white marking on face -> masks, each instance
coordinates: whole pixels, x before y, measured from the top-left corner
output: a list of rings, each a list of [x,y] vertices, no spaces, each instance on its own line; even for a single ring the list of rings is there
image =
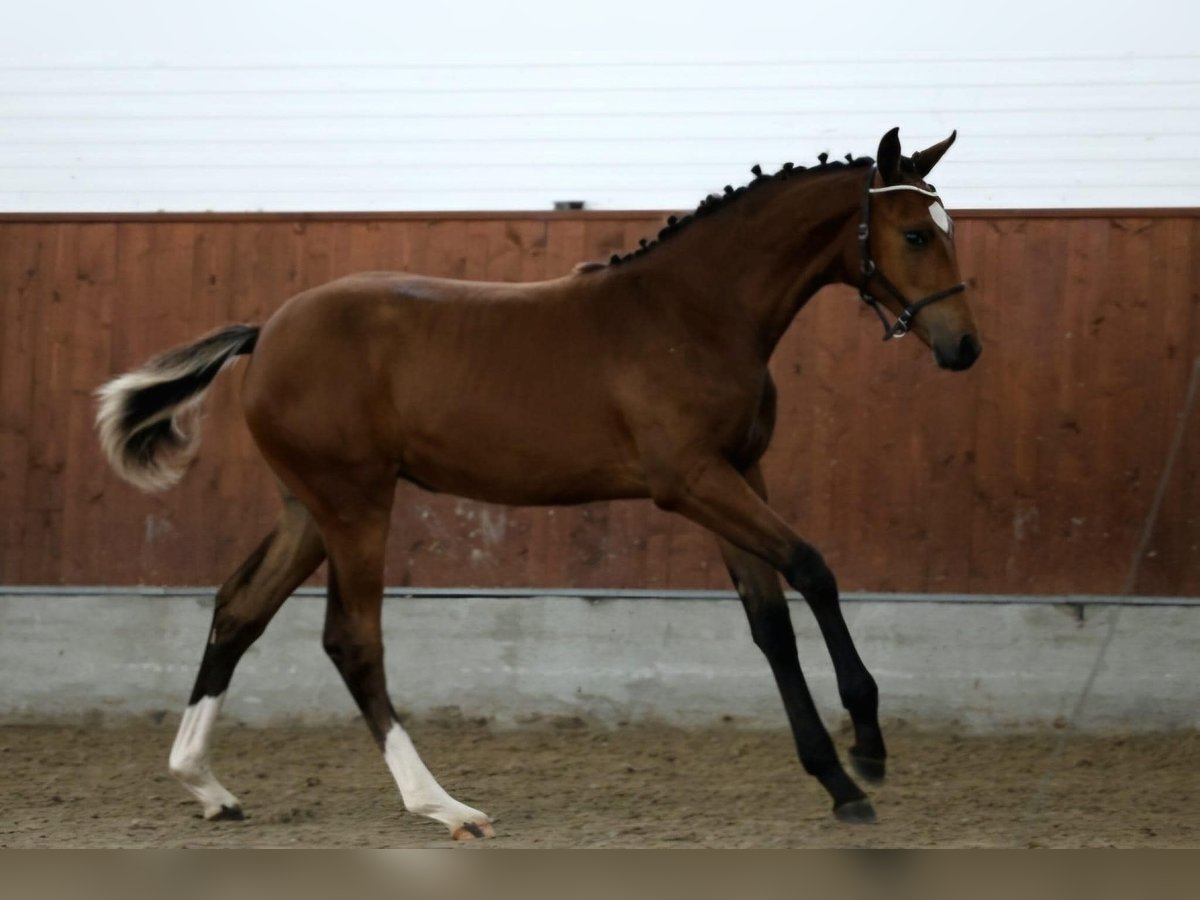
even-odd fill
[[[224,808],[241,808],[238,799],[222,786],[212,773],[207,760],[212,731],[224,694],[216,697],[205,697],[185,710],[169,758],[169,770],[203,805],[205,818],[213,818]]]
[[[929,207],[930,214],[935,224],[945,233],[949,234],[951,230],[951,221],[946,211],[940,202],[935,200]]]
[[[454,799],[439,784],[420,758],[408,734],[398,723],[394,723],[386,736],[384,750],[386,764],[396,780],[406,809],[416,814],[428,817],[442,823],[453,833],[467,823],[482,825],[490,821],[486,815]]]

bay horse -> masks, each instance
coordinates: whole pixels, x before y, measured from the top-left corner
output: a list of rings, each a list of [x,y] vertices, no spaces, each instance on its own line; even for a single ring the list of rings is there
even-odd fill
[[[100,387],[97,424],[103,449],[117,473],[140,488],[158,491],[178,481],[198,448],[197,406],[217,373],[235,357],[252,353],[241,384],[246,422],[257,446],[283,489],[283,510],[273,530],[220,588],[197,679],[170,754],[169,769],[198,800],[208,819],[241,819],[241,804],[214,776],[207,762],[212,728],[236,664],[290,594],[328,557],[328,594],[323,643],[369,726],[409,810],[442,823],[456,839],[491,837],[490,817],[450,797],[425,766],[395,714],[385,684],[381,623],[385,547],[396,481],[487,502],[529,506],[644,497],[711,530],[778,686],[802,765],[829,793],[837,819],[855,824],[874,821],[874,808],[842,764],[805,683],[779,574],[805,597],[823,634],[856,736],[848,758],[866,782],[882,781],[886,760],[876,683],[860,658],[842,615],[834,576],[819,554],[771,509],[758,463],[772,438],[777,400],[767,361],[797,312],[818,289],[833,282],[853,284],[883,322],[885,340],[913,331],[945,370],[968,369],[982,349],[955,258],[952,224],[927,176],[956,136],[906,158],[894,128],[881,138],[876,157],[761,172],[747,186],[708,197],[689,217],[669,219],[658,239],[605,263],[584,263],[564,277],[535,284],[479,283],[383,272],[350,275],[292,297],[261,326],[231,325],[162,355]]]

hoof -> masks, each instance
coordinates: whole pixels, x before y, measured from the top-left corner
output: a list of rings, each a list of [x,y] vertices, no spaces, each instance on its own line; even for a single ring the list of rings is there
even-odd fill
[[[834,814],[839,821],[849,824],[872,824],[876,822],[876,814],[869,800],[865,798],[850,801],[834,808]]]
[[[245,819],[244,814],[240,806],[231,806],[223,805],[214,813],[210,815],[206,815],[206,819],[210,821],[241,821]]]
[[[849,756],[854,771],[864,780],[872,784],[880,784],[885,780],[886,770],[886,758],[880,758],[856,755],[852,749]]]
[[[469,841],[477,839],[489,839],[495,837],[495,831],[490,821],[485,819],[480,822],[466,822],[452,831],[452,838],[457,841]]]

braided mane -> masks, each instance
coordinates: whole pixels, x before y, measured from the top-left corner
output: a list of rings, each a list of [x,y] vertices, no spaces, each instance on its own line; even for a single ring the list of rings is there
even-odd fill
[[[608,263],[585,263],[577,267],[577,272],[587,272],[622,264],[642,256],[663,241],[678,234],[696,220],[709,215],[734,203],[749,191],[755,190],[767,184],[816,173],[823,173],[839,169],[863,167],[873,164],[874,160],[870,157],[855,157],[851,154],[846,155],[845,162],[839,161],[830,162],[826,153],[818,155],[819,165],[812,167],[798,166],[790,162],[785,163],[775,174],[764,173],[759,165],[752,166],[751,171],[755,177],[749,184],[736,188],[726,185],[722,194],[711,193],[701,201],[693,213],[679,217],[673,215],[668,217],[666,226],[660,230],[654,239],[641,239],[637,249],[625,254],[613,254]]]

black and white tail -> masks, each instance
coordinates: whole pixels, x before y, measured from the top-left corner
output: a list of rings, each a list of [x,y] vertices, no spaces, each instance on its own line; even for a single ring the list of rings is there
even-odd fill
[[[103,451],[119,476],[145,491],[159,491],[173,486],[182,476],[198,449],[200,436],[198,407],[211,383],[226,363],[254,350],[260,327],[238,324],[219,329],[189,345],[174,348],[154,358],[140,368],[109,381],[95,392],[99,400],[96,422]]]

